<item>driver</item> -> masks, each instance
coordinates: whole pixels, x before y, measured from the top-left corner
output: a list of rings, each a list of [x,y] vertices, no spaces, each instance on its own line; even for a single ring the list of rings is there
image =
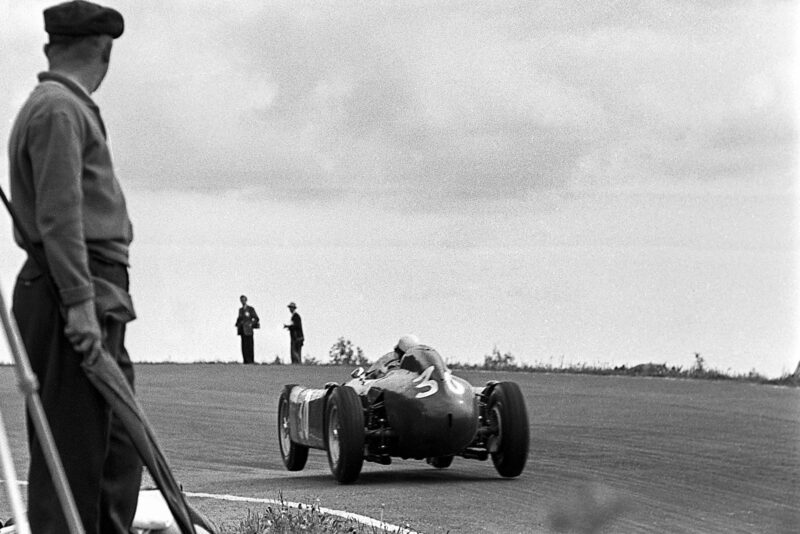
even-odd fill
[[[413,347],[420,344],[419,338],[413,334],[408,334],[401,337],[392,351],[379,358],[375,363],[373,363],[367,371],[365,376],[370,379],[383,377],[390,371],[399,367],[400,361],[407,351]]]

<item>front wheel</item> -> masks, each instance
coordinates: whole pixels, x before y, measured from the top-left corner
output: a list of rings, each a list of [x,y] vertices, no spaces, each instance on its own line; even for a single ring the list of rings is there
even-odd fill
[[[290,423],[289,410],[290,404],[288,391],[284,390],[281,395],[279,400],[278,417],[278,431],[280,451],[285,467],[290,471],[298,471],[303,469],[306,463],[308,455],[308,447],[296,443],[291,440],[289,428]]]
[[[521,474],[526,464],[529,448],[529,424],[524,398],[518,385],[513,382],[501,382],[495,386],[490,395],[488,406],[487,420],[490,426],[496,428],[496,434],[489,439],[489,450],[496,470],[502,477],[515,477]]]
[[[348,484],[354,482],[359,476],[363,463],[363,454],[365,438],[364,419],[361,401],[357,393],[350,387],[343,386],[335,388],[326,402],[326,446],[330,469],[336,480],[342,484]]]

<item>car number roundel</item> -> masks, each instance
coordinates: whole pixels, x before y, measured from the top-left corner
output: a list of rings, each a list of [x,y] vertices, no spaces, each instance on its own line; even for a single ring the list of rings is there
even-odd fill
[[[419,392],[414,396],[417,398],[424,398],[435,394],[439,391],[439,386],[437,381],[430,378],[434,370],[434,366],[429,366],[416,378],[411,381],[416,384],[415,388],[424,390]],[[456,381],[451,371],[447,370],[444,374],[444,383],[446,387],[456,395],[460,395],[464,393],[465,389],[463,385]]]

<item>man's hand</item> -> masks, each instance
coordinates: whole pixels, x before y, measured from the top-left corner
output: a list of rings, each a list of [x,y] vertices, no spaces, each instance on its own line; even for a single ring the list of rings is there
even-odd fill
[[[97,318],[93,299],[90,299],[74,305],[67,309],[67,323],[65,329],[65,334],[77,352],[85,354],[92,353],[101,346],[102,340],[102,333]]]

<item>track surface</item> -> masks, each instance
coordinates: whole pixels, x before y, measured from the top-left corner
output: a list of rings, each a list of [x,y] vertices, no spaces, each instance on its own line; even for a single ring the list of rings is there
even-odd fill
[[[136,389],[176,475],[187,491],[283,499],[354,512],[426,532],[551,532],[560,526],[587,533],[604,524],[607,532],[745,532],[784,533],[800,531],[800,390],[720,382],[514,373],[457,372],[477,386],[490,379],[517,381],[526,397],[531,425],[531,447],[528,468],[518,479],[504,480],[497,475],[491,463],[456,459],[451,468],[439,471],[419,461],[396,461],[389,466],[366,463],[359,481],[353,486],[338,486],[330,476],[324,452],[312,451],[305,471],[290,474],[282,466],[276,438],[277,400],[284,383],[320,386],[328,381],[344,382],[350,369],[331,367],[250,366],[211,364],[179,365],[138,365]],[[16,389],[13,367],[0,367],[0,401],[19,477],[25,479],[27,460],[21,395]],[[261,509],[258,505],[235,505],[202,499],[194,502],[220,523],[246,516],[246,508]],[[0,491],[0,514],[8,515],[9,505]]]

